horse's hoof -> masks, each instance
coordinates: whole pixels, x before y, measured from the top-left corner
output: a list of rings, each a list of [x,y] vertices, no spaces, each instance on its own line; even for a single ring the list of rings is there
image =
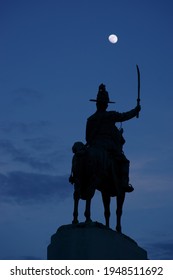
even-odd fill
[[[80,222],[78,220],[74,220],[73,219],[72,224],[78,224]]]
[[[85,223],[91,223],[92,221],[90,218],[88,219],[87,220],[86,218]]]
[[[119,233],[121,233],[121,227],[116,227],[116,231]]]

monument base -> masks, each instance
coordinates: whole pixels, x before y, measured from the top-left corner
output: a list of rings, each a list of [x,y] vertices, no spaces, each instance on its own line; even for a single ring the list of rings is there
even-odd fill
[[[60,226],[57,231],[51,238],[51,242],[47,249],[47,259],[50,260],[147,260],[147,252],[139,246],[134,240],[129,237],[125,235],[108,228],[102,224],[97,222],[93,222],[89,223],[81,223],[74,225],[72,224]]]

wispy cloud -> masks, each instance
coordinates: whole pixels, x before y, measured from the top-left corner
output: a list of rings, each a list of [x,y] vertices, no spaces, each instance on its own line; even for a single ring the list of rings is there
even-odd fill
[[[172,190],[173,173],[172,172],[173,160],[172,153],[170,153],[168,148],[168,151],[163,154],[153,155],[152,154],[148,155],[143,154],[142,158],[132,158],[131,160],[130,173],[130,177],[134,179],[139,185],[141,187],[147,190],[163,190],[165,191],[167,189]]]
[[[29,103],[32,102],[36,102],[40,101],[43,97],[43,94],[37,90],[29,88],[20,88],[13,90],[11,93],[13,97],[13,100],[19,104],[26,105],[28,105],[28,101]]]
[[[42,120],[44,121],[40,121],[24,122],[12,121],[0,122],[0,128],[1,132],[8,134],[14,133],[17,134],[23,134],[25,135],[38,132],[38,131],[40,132],[44,129],[48,128],[51,125],[49,121],[46,121]]]
[[[28,138],[24,139],[24,142],[28,145],[34,150],[38,151],[38,150],[42,151],[49,150],[53,145],[54,144],[52,139],[43,137],[37,137],[33,138]]]
[[[11,158],[14,162],[18,162],[29,166],[34,169],[39,170],[52,170],[53,168],[52,164],[46,159],[40,157],[32,154],[25,148],[19,148],[14,145],[10,140],[5,139],[3,140],[4,139],[0,140],[0,150],[1,154],[6,154],[11,157]]]
[[[171,241],[166,241],[158,242],[146,245],[146,248],[149,252],[149,258],[151,259],[155,259],[160,260],[158,259],[167,260],[173,260],[173,240]]]
[[[33,202],[34,203],[41,202],[48,199],[52,196],[56,196],[60,200],[65,198],[72,193],[70,193],[71,187],[68,181],[68,176],[55,176],[38,174],[21,172],[12,172],[6,175],[0,174],[0,181],[1,185],[0,192],[0,201],[8,201],[20,203],[29,203]]]
[[[40,258],[35,256],[28,255],[24,256],[23,254],[23,256],[13,255],[10,255],[3,257],[3,260],[42,260],[41,256]]]

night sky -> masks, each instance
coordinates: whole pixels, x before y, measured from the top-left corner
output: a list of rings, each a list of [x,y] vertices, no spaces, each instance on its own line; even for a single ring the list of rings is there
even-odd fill
[[[0,259],[46,259],[46,250],[52,236],[59,226],[71,223],[73,204],[73,186],[68,183],[71,166],[72,153],[71,148],[75,141],[85,141],[85,127],[87,118],[95,112],[95,103],[88,100],[96,97],[99,84],[104,83],[109,93],[110,99],[117,102],[109,105],[109,109],[124,112],[136,107],[137,89],[137,79],[136,64],[138,64],[141,72],[141,111],[139,117],[123,123],[125,143],[124,152],[131,163],[130,172],[130,181],[136,190],[131,194],[127,193],[122,220],[123,233],[136,240],[139,246],[147,250],[149,259],[173,259],[173,171],[173,132],[172,128],[173,80],[172,72],[173,62],[173,38],[172,34],[173,18],[173,2],[169,0],[67,0],[5,0],[0,0],[0,7],[0,116]],[[103,210],[100,192],[96,192],[92,205],[92,220],[104,223]],[[115,199],[112,199],[111,210],[111,228],[115,229]],[[120,38],[116,44],[111,44],[107,37],[113,32]],[[80,203],[80,221],[84,221],[84,201]]]

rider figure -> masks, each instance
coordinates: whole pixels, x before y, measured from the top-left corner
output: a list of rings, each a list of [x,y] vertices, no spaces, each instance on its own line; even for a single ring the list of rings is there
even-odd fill
[[[131,192],[135,189],[129,184],[129,160],[125,156],[122,149],[123,145],[125,142],[121,132],[115,125],[118,122],[123,122],[129,120],[133,118],[137,115],[140,110],[140,104],[133,109],[127,112],[121,113],[114,111],[107,111],[108,103],[116,103],[109,100],[109,96],[104,84],[100,84],[98,92],[96,99],[90,99],[90,101],[96,102],[96,107],[97,109],[95,113],[88,118],[86,126],[86,141],[88,146],[93,147],[98,147],[107,151],[107,153],[111,155],[118,163],[122,177],[122,188],[124,188],[125,192]]]

